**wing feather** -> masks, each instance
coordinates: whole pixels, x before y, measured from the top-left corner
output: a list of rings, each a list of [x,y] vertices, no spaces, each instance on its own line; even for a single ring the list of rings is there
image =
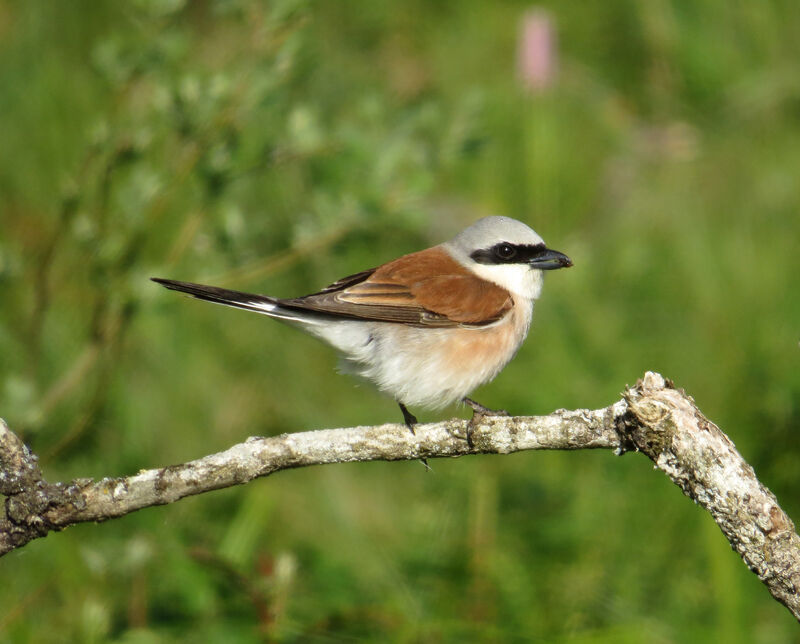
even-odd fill
[[[317,293],[299,298],[280,300],[280,306],[338,316],[369,320],[401,323],[429,327],[477,326],[490,324],[505,316],[514,304],[510,293],[501,287],[478,277],[457,262],[441,247],[434,248],[404,256],[380,267],[341,279]]]

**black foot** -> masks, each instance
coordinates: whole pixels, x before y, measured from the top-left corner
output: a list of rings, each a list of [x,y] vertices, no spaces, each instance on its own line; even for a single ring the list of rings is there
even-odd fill
[[[398,403],[404,418],[404,422],[411,432],[413,434],[415,434],[414,425],[418,423],[417,419],[414,415],[410,413],[403,403]]]
[[[466,439],[469,447],[474,447],[472,435],[475,425],[487,416],[509,416],[508,412],[504,410],[494,410],[486,407],[469,398],[462,398],[463,403],[471,407],[473,411],[473,415],[468,424],[467,428]]]
[[[404,404],[397,402],[400,408],[404,418],[404,422],[413,435],[415,435],[414,425],[418,423],[417,419],[414,415],[410,413]],[[431,469],[426,459],[418,459],[424,466],[429,472]]]

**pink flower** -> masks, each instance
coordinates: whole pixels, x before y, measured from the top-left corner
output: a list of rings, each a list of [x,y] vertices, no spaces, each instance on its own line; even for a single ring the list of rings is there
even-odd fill
[[[540,92],[553,85],[557,70],[557,36],[554,25],[554,20],[549,12],[539,7],[526,12],[522,18],[518,54],[518,65],[520,80],[524,88],[533,92]]]

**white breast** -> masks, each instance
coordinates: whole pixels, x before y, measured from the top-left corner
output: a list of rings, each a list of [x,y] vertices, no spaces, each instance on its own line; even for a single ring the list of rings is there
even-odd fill
[[[481,385],[493,379],[513,357],[527,335],[531,320],[533,305],[532,300],[515,301],[515,307],[500,321],[484,327],[461,327],[442,329],[423,328],[387,323],[352,323],[369,329],[365,342],[362,333],[353,334],[338,332],[338,343],[331,336],[324,338],[342,351],[345,358],[344,370],[367,379],[381,390],[406,405],[438,409],[461,399]],[[350,342],[340,342],[346,335],[354,339],[356,335],[361,335],[361,344],[355,346]]]

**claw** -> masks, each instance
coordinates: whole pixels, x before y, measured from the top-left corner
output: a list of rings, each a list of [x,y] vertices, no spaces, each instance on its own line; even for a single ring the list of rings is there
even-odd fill
[[[473,411],[473,415],[467,426],[466,437],[467,443],[470,448],[474,447],[474,443],[472,439],[472,435],[475,427],[484,417],[491,416],[509,416],[508,412],[504,410],[495,410],[488,408],[473,400],[466,397],[462,399],[463,403],[471,407]]]
[[[415,435],[414,425],[418,423],[417,419],[414,415],[410,413],[404,404],[398,402],[400,408],[404,418],[404,422],[413,435]],[[423,464],[427,471],[431,471],[432,468],[428,465],[427,459],[423,458],[418,460]]]

